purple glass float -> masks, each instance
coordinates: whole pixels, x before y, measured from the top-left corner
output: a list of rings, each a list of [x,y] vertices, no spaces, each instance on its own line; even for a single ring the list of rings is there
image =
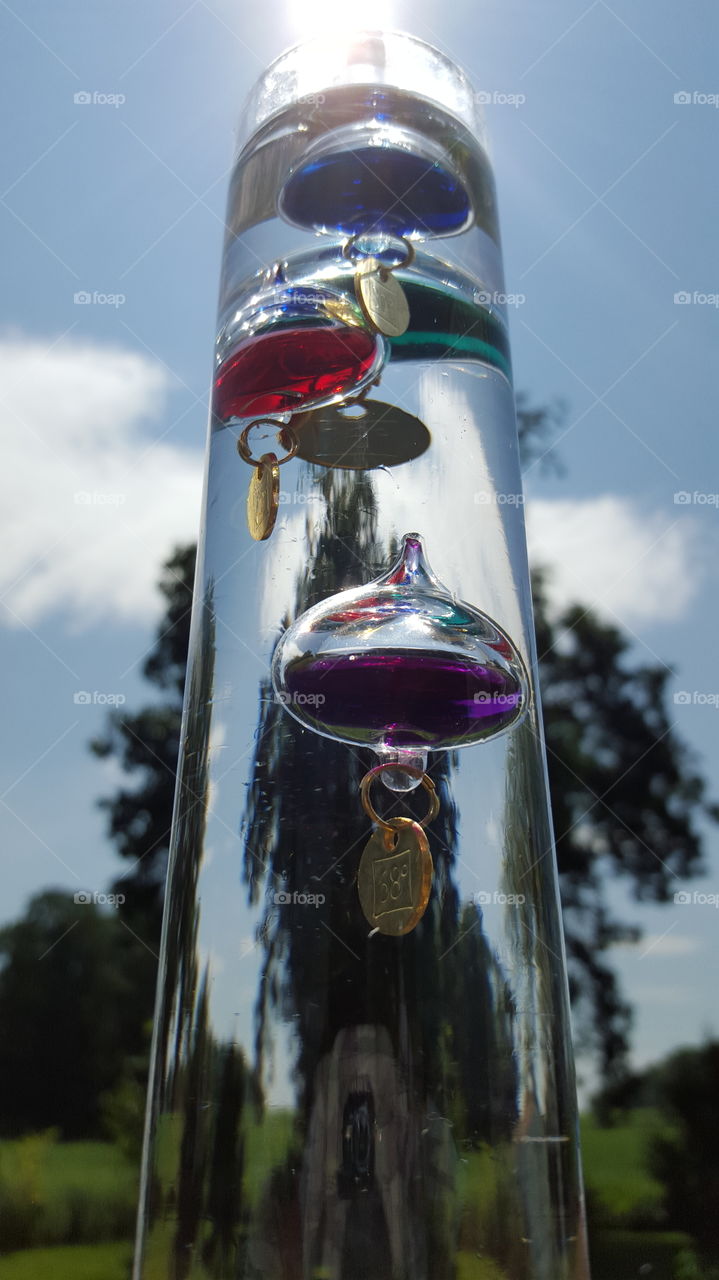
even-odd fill
[[[364,587],[340,593],[306,611],[284,634],[275,652],[272,674],[277,697],[299,722],[325,736],[374,748],[385,758],[407,761],[430,750],[454,749],[486,740],[514,726],[526,711],[529,687],[523,663],[513,643],[490,618],[466,603],[455,601],[426,564],[419,534],[407,534],[400,557],[388,572]]]

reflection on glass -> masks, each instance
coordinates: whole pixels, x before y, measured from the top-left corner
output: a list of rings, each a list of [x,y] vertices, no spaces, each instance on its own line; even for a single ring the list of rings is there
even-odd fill
[[[489,169],[460,109],[465,83],[440,54],[425,50],[421,82],[430,96],[419,103],[398,70],[403,37],[387,37],[383,94],[399,125],[442,145],[473,204],[472,229],[433,239],[434,277],[417,276],[423,328],[382,367],[381,399],[423,424],[429,437],[392,463],[348,469],[298,454],[283,472],[280,510],[272,539],[254,544],[244,521],[246,469],[237,457],[237,437],[252,418],[241,403],[213,416],[167,905],[135,1278],[143,1280],[586,1280],[586,1268],[564,959],[533,670],[532,625],[521,501],[494,500],[521,493],[508,365],[455,344],[447,300],[461,275],[463,299],[481,291],[499,263]],[[428,831],[435,869],[431,898],[416,928],[401,938],[370,931],[357,898],[356,869],[370,833],[358,786],[374,758],[377,707],[390,693],[361,695],[351,717],[371,732],[338,741],[339,712],[329,705],[331,736],[288,712],[272,686],[271,665],[293,660],[289,639],[316,606],[325,621],[345,591],[366,604],[388,590],[399,621],[412,615],[395,575],[420,575],[418,548],[402,542],[410,529],[421,530],[442,590],[423,577],[421,636],[442,634],[446,649],[466,663],[468,646],[505,681],[512,712],[473,751],[457,750],[468,727],[446,729],[442,707],[400,707],[397,718],[420,729],[442,805]],[[288,225],[278,214],[279,192],[315,136],[378,109],[357,69],[384,44],[377,33],[343,64],[349,88],[334,81],[328,116],[290,99],[302,83],[303,53],[287,56],[255,96],[261,133],[246,142],[231,189],[220,326],[241,306],[243,283],[256,273],[258,244],[268,265],[281,256]],[[474,315],[492,352],[505,340],[502,319],[477,300]],[[386,811],[421,817],[424,798],[413,791],[384,796]],[[369,634],[381,623],[364,613],[358,626]]]
[[[400,556],[390,570],[365,587],[333,595],[301,616],[283,636],[273,659],[273,683],[281,703],[303,724],[339,740],[383,748],[444,750],[482,742],[512,727],[526,710],[527,686],[521,660],[511,641],[486,614],[453,598],[428,567],[419,534],[407,534]]]

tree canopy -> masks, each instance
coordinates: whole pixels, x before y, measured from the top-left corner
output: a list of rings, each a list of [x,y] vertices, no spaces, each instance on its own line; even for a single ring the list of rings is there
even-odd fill
[[[188,653],[195,547],[178,548],[166,564],[160,586],[166,609],[143,673],[159,695],[139,711],[112,714],[103,738],[91,744],[97,755],[117,757],[129,780],[102,803],[108,815],[109,834],[126,865],[111,888],[126,898],[119,912],[108,915],[55,890],[36,896],[22,919],[0,932],[0,1019],[7,1033],[0,1054],[0,1122],[7,1132],[63,1122],[68,1134],[88,1132],[98,1123],[103,1092],[117,1086],[126,1057],[141,1052],[154,1001],[155,974],[181,726],[182,697]],[[612,970],[610,949],[618,940],[639,936],[635,923],[616,920],[607,903],[605,889],[609,877],[620,877],[638,900],[666,902],[683,879],[701,871],[700,818],[718,814],[705,800],[705,785],[691,754],[674,729],[667,709],[667,667],[638,663],[628,635],[577,604],[557,614],[550,607],[544,574],[534,573],[535,615],[549,776],[571,990],[581,1048],[596,1053],[600,1075],[610,1089],[625,1073],[632,1015]],[[526,455],[537,459],[551,431],[551,411],[532,408],[520,403],[520,435]]]

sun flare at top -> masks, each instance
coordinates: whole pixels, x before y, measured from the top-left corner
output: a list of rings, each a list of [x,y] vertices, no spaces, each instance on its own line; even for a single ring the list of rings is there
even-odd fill
[[[364,0],[360,6],[356,0],[287,0],[289,21],[297,39],[306,39],[317,35],[348,34],[357,29],[372,30],[393,30],[395,18],[395,6],[391,0]]]

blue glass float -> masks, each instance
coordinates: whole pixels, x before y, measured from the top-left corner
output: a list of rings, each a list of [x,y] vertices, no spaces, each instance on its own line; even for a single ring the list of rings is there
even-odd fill
[[[444,150],[407,128],[362,129],[340,129],[313,143],[288,177],[279,196],[279,214],[292,224],[320,232],[339,232],[344,234],[381,233],[416,239],[454,235],[467,229],[472,220],[472,204],[466,184],[450,164]]]
[[[418,534],[407,534],[401,555],[391,569],[369,585],[337,594],[308,610],[285,632],[276,649],[271,673],[276,694],[286,708],[299,722],[325,736],[409,759],[408,753],[453,749],[487,740],[515,725],[526,711],[529,694],[527,676],[518,651],[507,635],[486,615],[469,605],[455,600],[429,569]]]

